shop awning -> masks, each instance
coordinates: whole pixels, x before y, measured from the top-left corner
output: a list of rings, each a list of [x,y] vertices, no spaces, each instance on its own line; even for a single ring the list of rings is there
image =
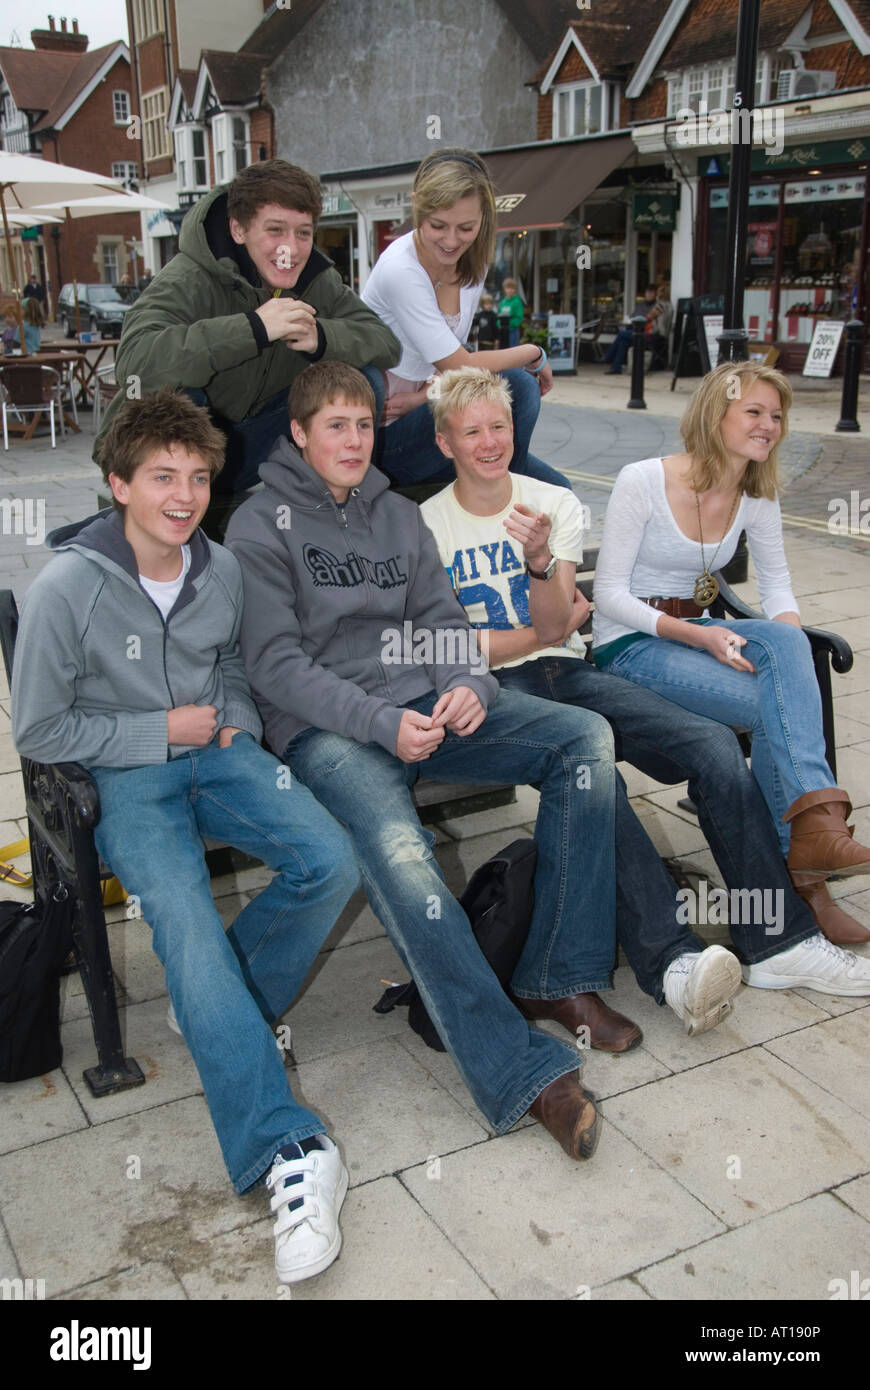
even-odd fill
[[[568,214],[636,150],[629,134],[620,134],[609,137],[600,137],[569,144],[561,144],[485,155],[484,159],[492,175],[496,191],[499,231],[527,230],[560,227]]]

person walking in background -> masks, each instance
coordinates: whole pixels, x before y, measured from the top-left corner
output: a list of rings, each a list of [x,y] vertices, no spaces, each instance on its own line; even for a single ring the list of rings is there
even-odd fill
[[[31,274],[26,285],[22,291],[22,299],[27,298],[31,298],[36,299],[41,305],[45,300],[45,292],[41,283]]]

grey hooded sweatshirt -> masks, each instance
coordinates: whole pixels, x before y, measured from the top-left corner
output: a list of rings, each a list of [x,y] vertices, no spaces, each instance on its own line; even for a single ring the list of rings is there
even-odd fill
[[[168,745],[168,710],[186,704],[215,705],[218,729],[229,724],[260,738],[262,730],[237,647],[242,607],[242,583],[237,560],[197,529],[190,540],[191,564],[179,596],[166,621],[139,582],[135,555],[124,534],[122,514],[111,510],[52,533],[46,544],[59,554],[41,572],[24,598],[14,660],[11,698],[13,739],[20,754],[42,762],[77,761],[89,766],[131,767],[161,762],[190,750],[188,746]]]
[[[376,742],[394,755],[404,706],[435,688],[439,695],[459,685],[471,687],[486,709],[499,687],[476,653],[476,638],[450,584],[432,537],[415,504],[389,490],[388,478],[372,467],[342,507],[285,436],[280,439],[259,472],[265,487],[233,513],[225,541],[241,563],[246,597],[240,647],[271,748],[281,757],[291,739],[310,726],[335,732],[363,743]]]

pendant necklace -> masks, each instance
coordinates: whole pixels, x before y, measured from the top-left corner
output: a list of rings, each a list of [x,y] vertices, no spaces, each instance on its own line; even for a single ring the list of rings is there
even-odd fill
[[[719,594],[719,584],[710,572],[723,541],[730,531],[737,509],[740,493],[736,493],[727,525],[724,533],[716,547],[708,565],[705,560],[699,494],[695,491],[698,519],[699,538],[701,548],[702,574],[697,577],[694,584],[693,601],[700,610],[704,610],[715,601]]]

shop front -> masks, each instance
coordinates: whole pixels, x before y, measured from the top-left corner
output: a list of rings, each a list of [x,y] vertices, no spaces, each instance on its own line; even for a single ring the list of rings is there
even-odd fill
[[[817,320],[865,318],[870,298],[868,283],[868,192],[870,140],[856,139],[849,141],[812,143],[771,158],[758,151],[753,158],[753,178],[750,188],[744,307],[744,324],[752,341],[774,345],[779,352],[778,365],[787,372],[801,372]],[[726,240],[729,188],[720,178],[703,178],[699,203],[700,293],[724,293],[727,269]],[[718,173],[727,173],[727,158],[721,157],[713,164]],[[834,367],[834,374],[842,374],[842,351]]]

